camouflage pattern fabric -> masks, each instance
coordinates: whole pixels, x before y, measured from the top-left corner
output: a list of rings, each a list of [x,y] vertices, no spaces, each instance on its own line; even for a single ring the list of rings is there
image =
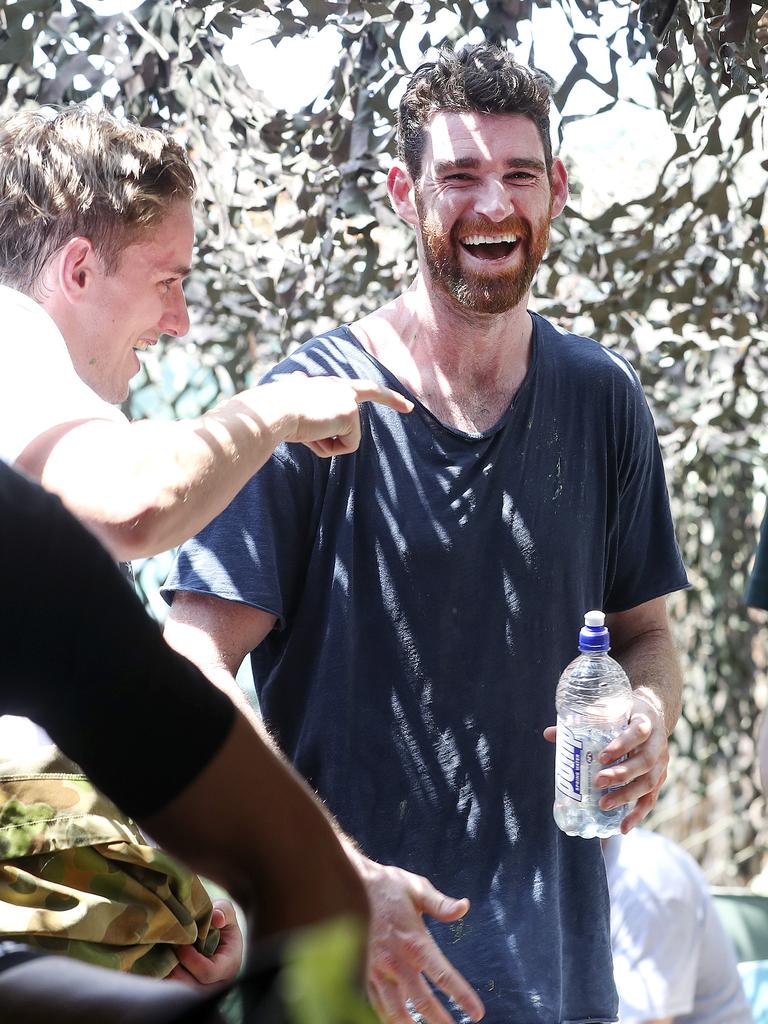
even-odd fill
[[[77,765],[65,758],[55,747],[45,747],[23,764],[0,761],[0,939],[15,939],[50,952],[69,955],[93,964],[160,978],[167,976],[178,962],[173,945],[194,943],[201,952],[210,956],[218,946],[218,930],[210,927],[212,903],[199,878],[164,852],[152,846],[134,823],[88,781]]]

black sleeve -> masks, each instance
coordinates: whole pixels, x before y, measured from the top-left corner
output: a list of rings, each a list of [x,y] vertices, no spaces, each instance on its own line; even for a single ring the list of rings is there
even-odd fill
[[[768,510],[764,517],[758,546],[746,596],[746,604],[751,607],[768,610]]]
[[[92,781],[128,813],[136,817],[155,813],[181,791],[215,755],[231,729],[235,712],[231,701],[189,662],[166,646],[159,629],[99,542],[50,494],[0,463],[0,641],[2,645],[0,713],[25,715],[44,727],[64,753],[79,763]]]

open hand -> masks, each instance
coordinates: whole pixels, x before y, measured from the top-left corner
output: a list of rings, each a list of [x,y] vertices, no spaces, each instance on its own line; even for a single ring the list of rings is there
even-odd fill
[[[372,1004],[385,1024],[414,1024],[409,1007],[429,1024],[454,1024],[454,1020],[434,995],[426,979],[448,996],[474,1021],[480,1020],[485,1011],[481,1000],[466,980],[451,964],[439,948],[425,926],[422,915],[428,914],[437,920],[448,922],[461,918],[469,910],[469,900],[451,898],[441,893],[425,878],[396,867],[377,864],[357,853],[356,859],[367,888],[371,910],[368,952],[368,991]]]

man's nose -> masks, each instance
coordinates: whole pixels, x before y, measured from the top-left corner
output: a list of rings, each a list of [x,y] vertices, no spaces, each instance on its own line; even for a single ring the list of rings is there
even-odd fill
[[[186,302],[181,282],[173,286],[159,325],[160,329],[163,333],[178,337],[188,334],[190,323]]]
[[[503,181],[491,179],[484,182],[475,203],[476,212],[485,216],[494,221],[501,221],[514,212],[514,205],[508,190]]]

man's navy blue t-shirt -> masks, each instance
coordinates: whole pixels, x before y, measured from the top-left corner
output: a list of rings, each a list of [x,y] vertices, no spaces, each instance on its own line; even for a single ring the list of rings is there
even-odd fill
[[[486,1001],[488,1024],[615,1020],[607,891],[599,841],[565,837],[552,819],[554,749],[541,735],[555,720],[554,695],[559,673],[574,656],[584,613],[594,607],[619,613],[688,584],[675,541],[655,429],[637,378],[626,362],[593,341],[565,334],[535,314],[532,362],[523,385],[497,425],[476,435],[441,424],[419,401],[406,417],[371,402],[362,406],[362,442],[356,454],[321,461],[302,445],[284,445],[214,522],[183,547],[165,589],[213,594],[276,614],[279,624],[252,655],[253,675],[264,718],[286,754],[368,856],[427,876],[442,892],[471,898],[471,911],[455,924],[432,924],[440,945]],[[304,345],[269,376],[300,370],[380,381],[413,397],[343,326]]]

